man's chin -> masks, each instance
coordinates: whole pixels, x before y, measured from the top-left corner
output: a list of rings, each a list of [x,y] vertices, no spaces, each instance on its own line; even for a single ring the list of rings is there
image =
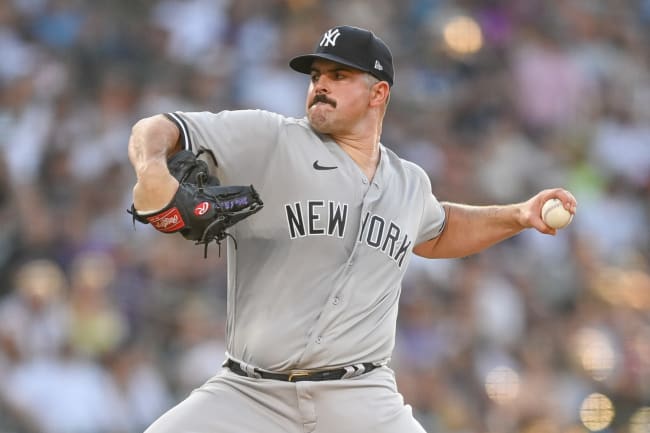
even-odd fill
[[[326,116],[321,113],[314,113],[310,111],[307,116],[310,124],[314,130],[320,133],[325,134],[329,133],[330,131],[329,123]]]

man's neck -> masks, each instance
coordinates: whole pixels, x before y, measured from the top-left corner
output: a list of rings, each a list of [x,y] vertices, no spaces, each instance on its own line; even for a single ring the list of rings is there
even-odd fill
[[[380,160],[381,155],[379,145],[379,138],[377,134],[371,137],[367,137],[363,139],[356,139],[344,137],[332,137],[336,142],[350,157],[359,167],[366,176],[370,182],[373,179]]]

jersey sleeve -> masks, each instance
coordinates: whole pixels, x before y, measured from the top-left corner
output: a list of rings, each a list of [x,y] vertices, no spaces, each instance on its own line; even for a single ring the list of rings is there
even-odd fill
[[[252,182],[251,175],[262,171],[264,162],[268,160],[278,143],[278,138],[283,119],[281,115],[261,110],[239,110],[235,111],[222,111],[217,113],[207,112],[182,112],[166,113],[167,118],[173,121],[179,129],[182,147],[195,153],[202,151],[211,156],[205,160],[214,165],[216,173],[223,182],[227,183]]]
[[[423,209],[420,227],[416,241],[416,245],[434,238],[440,235],[444,228],[446,221],[446,214],[444,208],[432,192],[431,184],[428,176],[425,171],[419,168],[423,198]]]

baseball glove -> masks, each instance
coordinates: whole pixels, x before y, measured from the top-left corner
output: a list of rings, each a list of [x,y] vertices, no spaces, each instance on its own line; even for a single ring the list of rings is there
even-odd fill
[[[179,181],[179,187],[174,197],[166,207],[153,213],[138,214],[132,204],[130,212],[135,220],[145,224],[150,224],[157,230],[164,233],[173,233],[180,232],[183,237],[205,246],[204,255],[207,255],[207,245],[214,240],[219,244],[225,237],[230,236],[225,230],[262,209],[263,203],[253,186],[221,186],[217,177],[208,174],[208,165],[190,151],[184,150],[174,154],[167,162],[170,173]]]

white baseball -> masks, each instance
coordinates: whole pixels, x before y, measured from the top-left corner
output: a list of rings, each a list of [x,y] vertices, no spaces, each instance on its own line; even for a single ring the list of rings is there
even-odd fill
[[[548,200],[542,205],[541,216],[543,220],[548,226],[557,229],[565,228],[572,220],[573,214],[565,209],[562,202],[556,198]]]

